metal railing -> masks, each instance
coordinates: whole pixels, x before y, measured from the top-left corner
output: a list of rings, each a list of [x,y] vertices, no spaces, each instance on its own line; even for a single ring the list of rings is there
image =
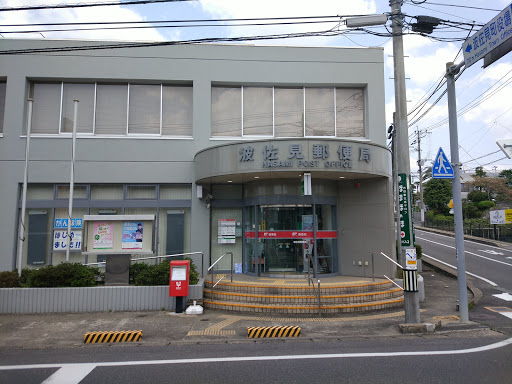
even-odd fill
[[[201,255],[201,272],[200,274],[201,278],[204,278],[204,259],[203,252],[192,252],[190,253],[177,254],[169,255],[165,255],[148,257],[138,258],[131,258],[130,261],[132,262],[136,262],[146,260],[155,260],[165,258],[181,257],[186,256],[197,255]],[[89,266],[106,264],[106,260],[101,262],[91,263],[85,263],[82,265]]]
[[[214,285],[214,277],[213,268],[224,256],[229,255],[231,256],[231,261],[230,266],[231,264],[230,272],[231,278],[231,282],[233,282],[233,253],[231,252],[226,252],[221,256],[208,268],[207,273],[208,275],[212,270],[211,277],[211,299],[213,302],[214,298],[214,289],[220,282],[222,280],[227,276],[223,275]]]
[[[382,252],[379,253],[398,267],[403,270],[403,267],[398,263],[388,256]],[[374,264],[374,254],[376,254],[372,252],[372,277],[373,281],[375,281]],[[381,275],[385,278],[400,289],[404,290],[403,287],[402,287],[394,282],[395,281],[391,279],[385,275]]]
[[[308,273],[307,274],[308,286],[312,286],[313,288],[313,293],[317,299],[318,303],[318,310],[320,318],[322,314],[321,303],[321,296],[320,283],[320,279],[317,280],[318,288],[319,289],[315,289],[315,284],[313,280],[315,278],[311,276],[311,257],[308,257],[307,260],[308,267],[307,268]]]

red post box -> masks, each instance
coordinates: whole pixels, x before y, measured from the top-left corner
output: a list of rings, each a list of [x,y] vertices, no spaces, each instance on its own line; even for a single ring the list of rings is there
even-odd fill
[[[190,260],[173,260],[170,264],[170,288],[169,295],[172,297],[179,297],[188,296],[189,288],[189,280]]]

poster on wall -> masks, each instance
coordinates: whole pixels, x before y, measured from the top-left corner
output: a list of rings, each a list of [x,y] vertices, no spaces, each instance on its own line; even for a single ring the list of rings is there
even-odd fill
[[[68,239],[69,241],[67,230],[54,230],[53,247],[53,251],[66,251],[68,244]],[[80,251],[82,246],[82,230],[74,230],[70,232],[71,236],[70,251]]]
[[[236,219],[218,219],[218,244],[234,244],[236,235]]]
[[[122,249],[142,249],[143,231],[143,222],[123,222]]]
[[[113,249],[113,222],[94,222],[93,229],[93,249]]]

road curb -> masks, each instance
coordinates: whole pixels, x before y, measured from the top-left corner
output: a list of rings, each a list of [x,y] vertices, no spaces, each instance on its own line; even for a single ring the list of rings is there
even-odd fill
[[[439,270],[445,273],[450,275],[455,278],[457,278],[457,271],[452,268],[445,265],[434,260],[427,260],[428,256],[424,256],[422,259],[422,263],[428,265],[436,270]],[[466,284],[468,289],[472,292],[473,298],[467,302],[472,305],[476,305],[483,296],[482,291],[475,286],[469,279],[466,279]]]

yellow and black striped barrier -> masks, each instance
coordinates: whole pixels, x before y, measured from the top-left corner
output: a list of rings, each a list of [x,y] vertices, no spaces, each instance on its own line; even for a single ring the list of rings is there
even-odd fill
[[[140,341],[142,337],[142,330],[136,331],[116,331],[94,332],[89,332],[84,335],[84,343],[98,343],[131,342]]]
[[[276,326],[272,327],[248,327],[248,338],[264,338],[287,337],[301,337],[301,328],[297,326]]]

